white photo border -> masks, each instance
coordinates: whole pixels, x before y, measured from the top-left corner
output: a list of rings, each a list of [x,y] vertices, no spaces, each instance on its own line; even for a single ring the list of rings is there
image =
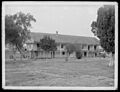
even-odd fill
[[[51,2],[49,1],[41,1],[43,2],[37,1],[23,1],[25,2],[21,1],[6,1],[2,2],[2,88],[5,89],[13,89],[28,90],[116,90],[118,87],[118,3],[116,2],[92,2],[78,1],[74,2],[56,1]],[[114,85],[115,83],[114,87],[48,87],[44,86],[40,87],[40,86],[38,87],[28,86],[22,87],[20,86],[16,87],[10,86],[5,86],[5,30],[4,32],[5,28],[5,5],[9,5],[11,4],[15,4],[16,6],[16,4],[20,5],[18,4],[26,5],[30,5],[34,4],[39,5],[115,5],[115,66],[114,79],[115,77],[114,81]]]

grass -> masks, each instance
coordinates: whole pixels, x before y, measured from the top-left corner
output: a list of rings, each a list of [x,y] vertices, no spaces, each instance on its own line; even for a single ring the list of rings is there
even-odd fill
[[[64,58],[54,58],[56,59],[51,59],[43,60],[45,59],[32,60],[16,61],[18,62],[12,61],[6,61],[5,64],[5,74],[6,86],[52,86],[50,87],[55,86],[76,86],[95,87],[106,87],[113,86],[114,84],[114,71],[113,67],[108,67],[108,58],[86,58],[79,60],[70,58],[68,62],[66,62]]]

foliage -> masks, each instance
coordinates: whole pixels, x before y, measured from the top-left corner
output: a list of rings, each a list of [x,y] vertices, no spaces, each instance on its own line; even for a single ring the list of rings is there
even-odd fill
[[[68,61],[68,56],[74,52],[76,53],[76,58],[79,58],[77,59],[82,58],[81,53],[81,45],[77,44],[66,44],[66,50],[67,54],[66,61]]]
[[[8,43],[14,46],[17,46],[22,47],[22,39],[19,34],[19,31],[23,29],[22,28],[14,23],[13,17],[11,16],[6,15],[5,20],[5,43],[8,44]]]
[[[21,50],[23,46],[23,45],[28,38],[30,38],[29,34],[30,32],[29,28],[31,27],[31,21],[35,21],[33,22],[37,21],[33,18],[33,16],[29,14],[25,14],[21,12],[19,12],[13,15],[6,15],[5,18],[5,43],[7,44],[11,44],[17,48],[19,52],[20,51],[21,53]]]
[[[96,34],[99,39],[100,39],[100,43],[102,47],[103,47],[106,52],[112,52],[114,55],[115,49],[115,42],[114,44],[115,36],[114,37],[115,29],[115,7],[112,5],[106,5],[104,6],[99,8],[97,15],[98,15],[97,17],[97,21],[93,21],[91,25],[92,29],[91,31],[95,34]],[[96,31],[93,31],[94,30]]]
[[[99,53],[100,55],[98,56],[105,58],[106,57],[106,53]]]
[[[66,48],[66,51],[69,55],[76,51],[76,49],[74,45],[72,44],[67,44],[65,50]]]
[[[82,58],[82,54],[81,51],[76,51],[76,57],[77,59],[81,59]]]
[[[42,49],[46,52],[53,51],[57,50],[57,45],[55,41],[56,40],[54,40],[48,36],[44,36],[41,40],[40,38],[40,45],[41,49]]]
[[[31,24],[32,20],[34,22],[36,22],[36,19],[29,13],[25,14],[21,12],[16,13],[18,14],[13,15],[13,17],[15,24],[20,26],[21,28],[22,26],[22,30],[19,32],[23,38],[23,41],[27,41],[25,40],[30,37],[29,32],[30,34],[30,28],[32,27]]]

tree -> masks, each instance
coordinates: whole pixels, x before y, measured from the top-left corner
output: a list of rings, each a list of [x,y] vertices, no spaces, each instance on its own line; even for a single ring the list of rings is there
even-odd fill
[[[76,51],[76,57],[77,59],[81,59],[82,57],[82,52],[80,51]]]
[[[100,40],[100,43],[102,47],[103,47],[105,51],[112,54],[112,56],[114,56],[115,50],[115,34],[114,36],[115,30],[115,7],[112,5],[104,5],[104,6],[99,8],[97,13],[98,17],[97,15],[97,20],[92,22],[91,26],[92,28],[91,32],[92,31]],[[110,62],[111,64],[111,61]]]
[[[31,21],[35,21],[33,22],[37,21],[33,18],[33,16],[29,14],[25,14],[21,12],[16,13],[18,14],[10,15],[6,15],[5,18],[5,43],[8,44],[12,44],[13,46],[14,47],[19,51],[22,56],[23,54],[23,44],[24,44],[26,40],[30,38],[30,34],[29,36],[30,31],[29,29],[31,26]]]
[[[48,36],[47,35],[45,36],[41,39],[40,40],[40,45],[41,49],[42,49],[46,52],[44,53],[49,53],[51,51],[53,53],[57,50],[57,45],[55,41],[56,40],[54,40]],[[54,56],[54,55],[55,54],[51,54],[51,58],[55,57]]]
[[[68,61],[68,57],[71,56],[69,55],[76,51],[76,49],[75,45],[71,44],[66,44],[66,48],[65,48],[67,53],[66,56],[66,61]]]
[[[23,43],[24,42],[28,39],[30,38],[30,28],[32,28],[31,24],[32,20],[34,22],[36,22],[36,19],[29,13],[25,14],[21,12],[16,13],[18,14],[13,15],[13,17],[15,24],[21,27],[22,29],[23,30],[19,31],[19,33],[23,39]]]

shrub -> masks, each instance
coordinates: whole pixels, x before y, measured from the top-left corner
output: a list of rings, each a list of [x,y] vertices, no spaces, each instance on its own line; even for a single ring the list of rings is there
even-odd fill
[[[105,58],[106,56],[106,54],[104,53],[100,53],[100,57],[101,57]]]
[[[76,53],[76,57],[77,59],[81,59],[82,58],[82,54],[81,51],[77,51]]]

